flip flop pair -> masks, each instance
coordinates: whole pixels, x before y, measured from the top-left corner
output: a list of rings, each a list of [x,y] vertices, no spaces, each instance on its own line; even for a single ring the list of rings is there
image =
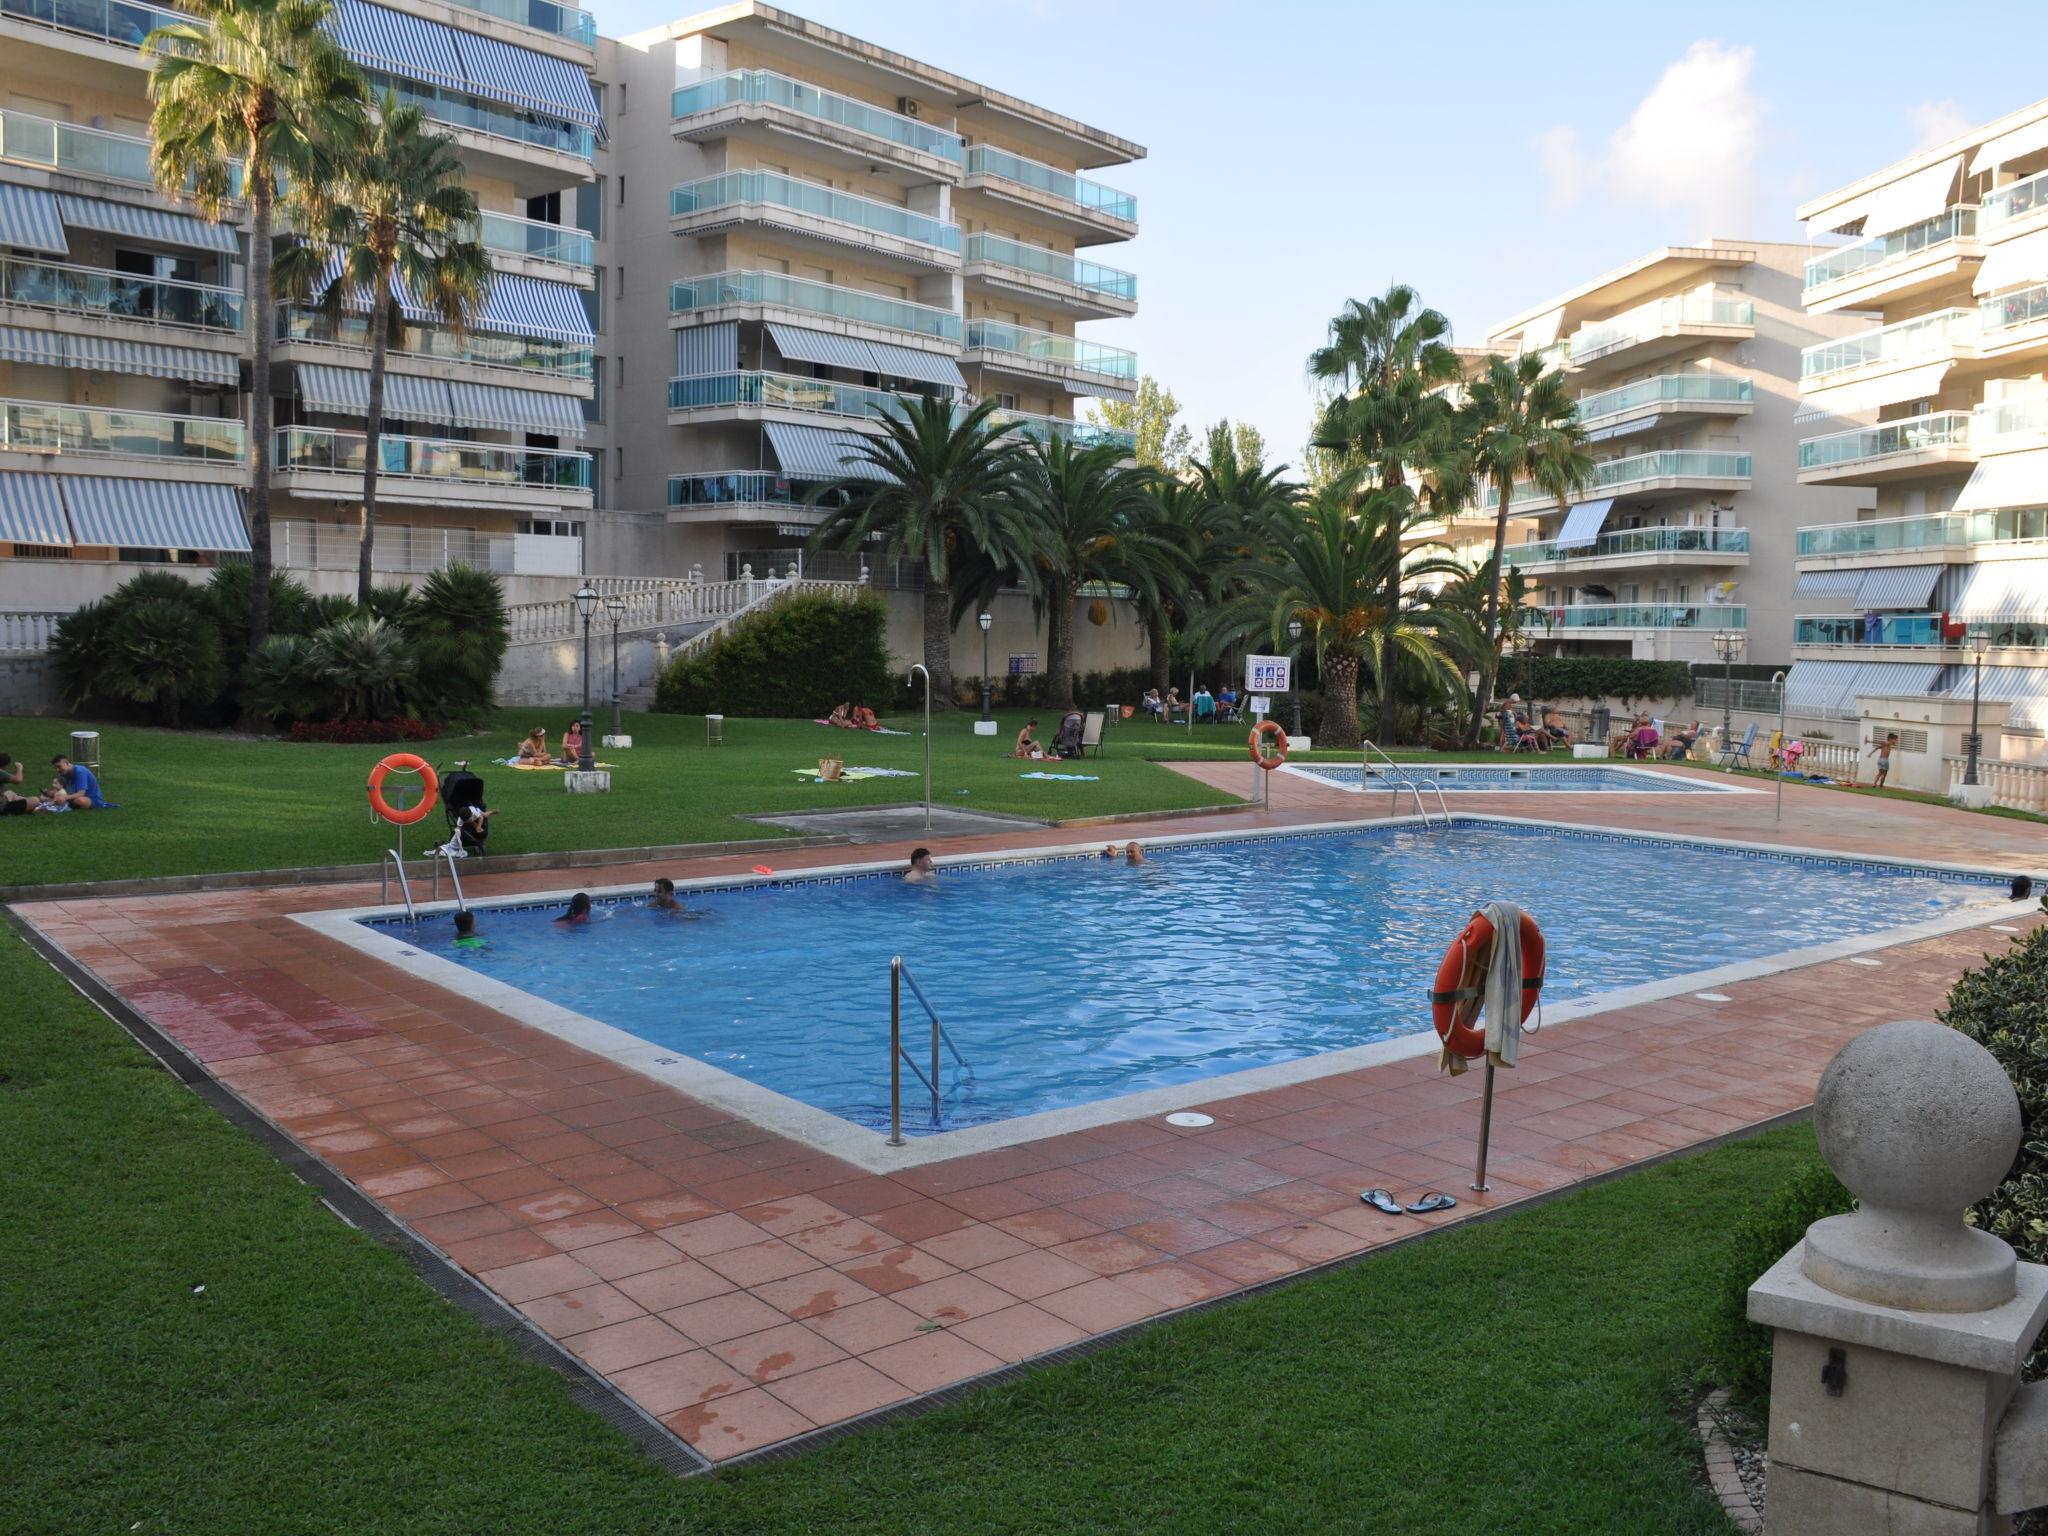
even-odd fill
[[[1389,1215],[1411,1214],[1422,1215],[1454,1208],[1457,1203],[1454,1198],[1442,1192],[1428,1192],[1412,1204],[1404,1206],[1385,1189],[1373,1189],[1360,1193],[1362,1201]]]

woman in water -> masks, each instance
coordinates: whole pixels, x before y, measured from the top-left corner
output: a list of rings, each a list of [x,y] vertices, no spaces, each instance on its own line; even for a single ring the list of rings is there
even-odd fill
[[[588,922],[591,914],[591,899],[587,893],[578,892],[572,896],[566,910],[552,921],[558,924],[583,924]]]

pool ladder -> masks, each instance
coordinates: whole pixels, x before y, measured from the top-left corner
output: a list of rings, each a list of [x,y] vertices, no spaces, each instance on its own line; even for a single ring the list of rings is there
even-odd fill
[[[940,1111],[941,1044],[947,1049],[961,1068],[971,1071],[925,994],[898,954],[891,960],[891,1067],[890,1074],[891,1130],[888,1146],[904,1146],[901,1128],[901,1067],[906,1064],[929,1092],[933,1120],[936,1125]],[[910,1055],[903,1042],[901,1023],[901,993],[905,982],[929,1018],[931,1026],[929,1077]]]
[[[1385,764],[1396,807],[1402,786],[1407,788],[1414,796],[1418,814],[1427,830],[1433,824],[1419,785],[1387,754],[1368,739],[1362,742],[1361,760],[1362,782],[1373,774],[1369,758],[1376,756]],[[1451,827],[1452,817],[1440,787],[1433,777],[1427,782],[1437,800],[1445,828]]]
[[[401,854],[397,849],[386,849],[380,861],[380,902],[388,903],[391,873],[395,868],[409,922],[418,922],[418,917]],[[454,855],[443,845],[429,850],[427,855],[433,875],[432,900],[439,901],[440,860],[446,860],[458,907],[466,906]]]

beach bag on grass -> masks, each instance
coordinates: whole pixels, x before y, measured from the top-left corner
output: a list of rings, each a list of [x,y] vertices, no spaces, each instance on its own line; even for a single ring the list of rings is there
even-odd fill
[[[837,782],[841,780],[844,767],[843,759],[832,757],[820,758],[818,771],[820,782]]]

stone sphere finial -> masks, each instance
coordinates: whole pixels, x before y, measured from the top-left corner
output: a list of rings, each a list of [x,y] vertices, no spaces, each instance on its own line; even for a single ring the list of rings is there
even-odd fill
[[[1943,1311],[1977,1310],[1999,1305],[2014,1295],[2014,1257],[2008,1244],[1963,1224],[1963,1210],[1998,1187],[2018,1151],[2023,1126],[2017,1095],[1996,1058],[1955,1030],[1924,1021],[1898,1021],[1870,1029],[1846,1045],[1826,1067],[1816,1093],[1816,1131],[1823,1158],[1861,1203],[1857,1212],[1817,1222],[1808,1230],[1803,1268],[1810,1279],[1838,1293],[1900,1308]]]

